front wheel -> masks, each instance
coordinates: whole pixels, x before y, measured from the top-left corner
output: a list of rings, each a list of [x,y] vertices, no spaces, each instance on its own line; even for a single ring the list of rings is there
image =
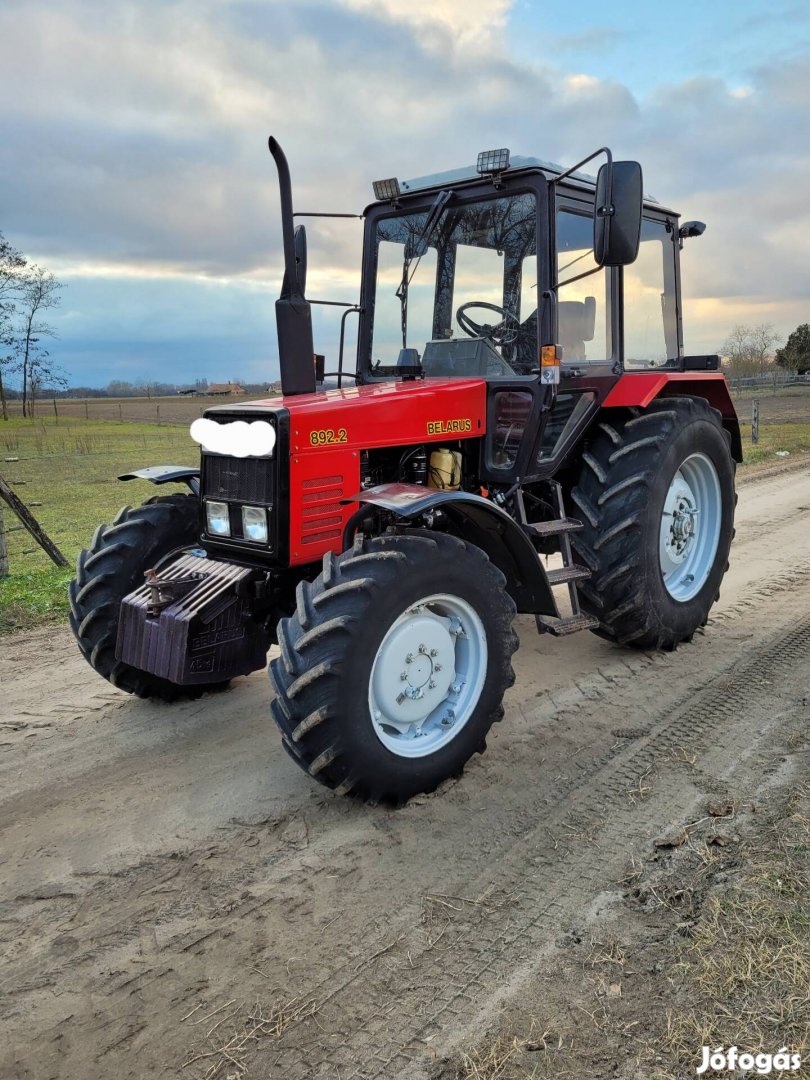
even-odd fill
[[[514,680],[510,659],[518,643],[512,627],[516,607],[505,589],[505,578],[480,549],[448,535],[411,532],[358,541],[353,549],[337,557],[327,555],[321,576],[298,586],[296,613],[278,625],[280,656],[270,663],[270,676],[276,692],[271,712],[282,733],[285,747],[300,767],[330,788],[371,800],[400,804],[417,793],[431,791],[444,779],[459,774],[472,754],[483,751],[488,730],[502,715],[502,697]]]
[[[591,572],[591,579],[579,585],[582,609],[600,620],[596,633],[616,642],[640,647],[670,649],[691,638],[696,629],[705,624],[728,565],[735,506],[734,463],[720,414],[700,398],[674,397],[656,400],[648,409],[612,416],[606,412],[583,454],[579,481],[570,494],[571,512],[583,522],[583,530],[571,538],[577,557]]]
[[[117,688],[140,697],[171,701],[198,697],[207,690],[220,689],[225,683],[191,686],[180,686],[150,673],[139,670],[117,659],[116,648],[120,608],[123,598],[143,583],[145,570],[155,566],[172,552],[197,544],[199,535],[199,500],[194,495],[172,494],[153,498],[136,508],[128,506],[121,510],[111,525],[99,526],[88,549],[81,552],[78,558],[76,576],[69,586],[70,625],[82,654],[93,669]]]

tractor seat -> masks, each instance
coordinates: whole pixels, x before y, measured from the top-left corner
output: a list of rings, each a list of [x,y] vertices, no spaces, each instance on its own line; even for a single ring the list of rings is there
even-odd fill
[[[563,301],[558,303],[558,323],[559,343],[562,348],[563,361],[583,361],[587,359],[585,342],[593,340],[595,329],[596,301],[594,296],[588,296],[582,301]]]
[[[563,301],[558,303],[558,341],[563,351],[563,361],[583,361],[587,359],[585,342],[593,340],[595,329],[596,301],[594,296],[586,296],[583,301]],[[537,313],[536,308],[520,325],[517,341],[517,357],[510,362],[518,374],[527,374],[537,367]]]

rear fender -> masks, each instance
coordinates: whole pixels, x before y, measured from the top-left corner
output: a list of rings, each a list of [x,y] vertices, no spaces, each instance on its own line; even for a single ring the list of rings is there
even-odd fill
[[[466,492],[433,490],[417,485],[390,483],[364,490],[348,500],[363,504],[347,523],[344,533],[344,549],[350,547],[354,532],[369,507],[374,506],[392,513],[405,522],[413,520],[431,510],[441,510],[448,532],[480,548],[505,576],[507,590],[515,601],[519,612],[559,617],[559,612],[543,566],[529,538],[511,516],[487,499]]]
[[[602,409],[636,407],[644,408],[659,397],[674,396],[702,397],[721,414],[723,426],[730,436],[732,456],[737,463],[741,463],[743,458],[740,425],[724,374],[720,371],[702,372],[656,372],[624,373],[612,388],[602,404]]]
[[[118,475],[119,481],[129,481],[135,479],[145,479],[157,485],[175,482],[185,482],[196,496],[200,493],[200,472],[199,468],[169,465],[147,467]]]

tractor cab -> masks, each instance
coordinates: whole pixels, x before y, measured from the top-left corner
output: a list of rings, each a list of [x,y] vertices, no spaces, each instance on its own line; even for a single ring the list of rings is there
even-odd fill
[[[481,378],[487,381],[488,438],[480,468],[488,481],[553,474],[569,446],[587,426],[624,369],[679,368],[681,360],[677,296],[678,216],[642,195],[641,168],[634,162],[613,162],[609,152],[598,177],[579,171],[589,158],[570,169],[500,150],[479,154],[477,166],[402,182],[392,179],[374,183],[377,201],[367,208],[356,378],[364,384],[395,378]],[[623,296],[627,319],[619,318]]]

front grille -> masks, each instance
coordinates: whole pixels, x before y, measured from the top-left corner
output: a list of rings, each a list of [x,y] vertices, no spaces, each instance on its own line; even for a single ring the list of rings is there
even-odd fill
[[[262,505],[270,505],[273,501],[273,480],[274,458],[240,458],[203,454],[202,487],[203,495],[208,498]]]

